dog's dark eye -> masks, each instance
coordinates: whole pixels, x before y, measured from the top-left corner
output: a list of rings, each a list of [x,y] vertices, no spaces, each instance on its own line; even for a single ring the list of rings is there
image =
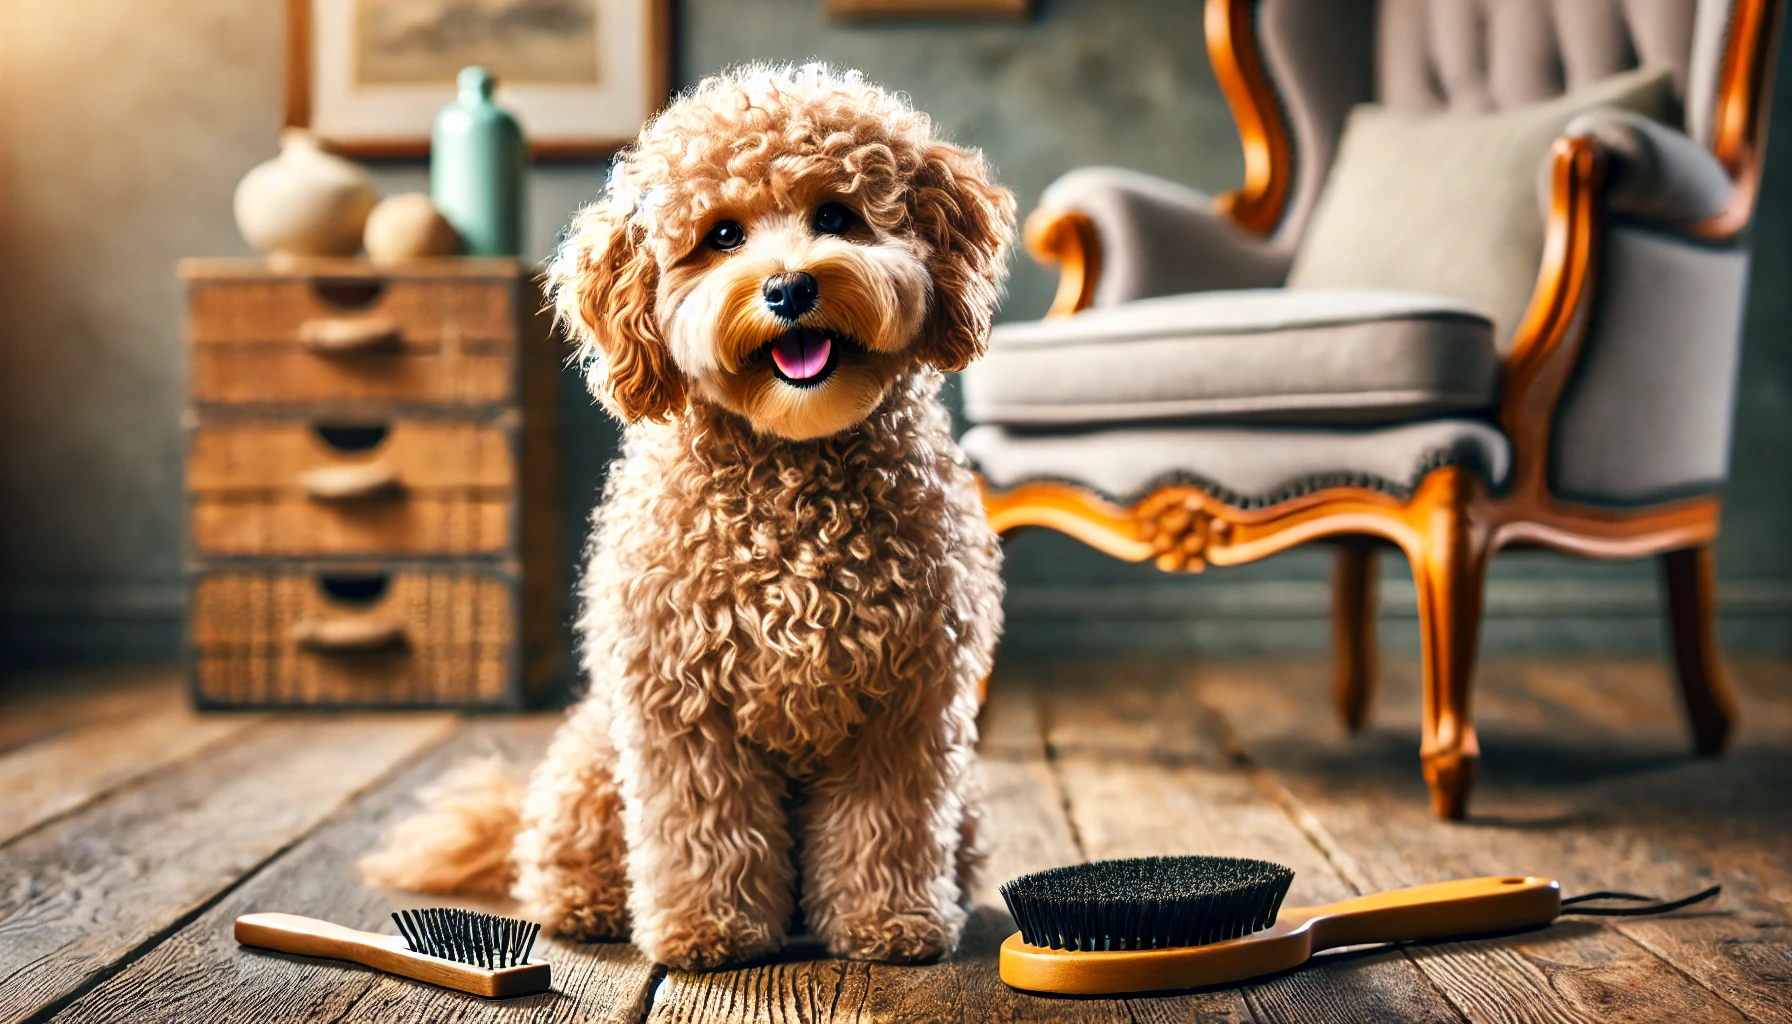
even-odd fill
[[[707,241],[712,248],[723,251],[735,249],[744,243],[744,230],[739,223],[732,221],[721,221],[708,232]]]
[[[843,234],[850,226],[852,214],[844,205],[836,202],[829,202],[821,206],[815,214],[814,226],[817,231],[824,234]]]

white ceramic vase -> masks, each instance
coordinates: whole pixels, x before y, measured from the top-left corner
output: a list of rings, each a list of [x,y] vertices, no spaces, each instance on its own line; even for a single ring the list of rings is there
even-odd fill
[[[273,256],[350,256],[360,250],[366,220],[376,201],[376,190],[370,175],[356,164],[324,151],[314,136],[302,129],[289,128],[281,131],[279,156],[245,173],[234,194],[234,215],[241,234],[250,245]]]

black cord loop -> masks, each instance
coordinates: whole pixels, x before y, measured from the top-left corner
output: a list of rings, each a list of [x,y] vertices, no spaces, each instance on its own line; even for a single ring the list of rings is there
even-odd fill
[[[1566,898],[1561,901],[1563,916],[1571,914],[1594,916],[1640,916],[1665,913],[1698,903],[1716,896],[1721,892],[1721,885],[1714,885],[1697,893],[1676,900],[1655,902],[1656,897],[1613,891],[1599,891]],[[1573,905],[1597,900],[1615,900],[1645,902],[1650,905],[1629,907],[1589,907],[1577,909],[1566,909]]]

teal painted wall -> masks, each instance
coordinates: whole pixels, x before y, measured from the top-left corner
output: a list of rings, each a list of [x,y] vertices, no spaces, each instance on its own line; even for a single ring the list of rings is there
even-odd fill
[[[244,254],[229,217],[230,190],[241,173],[272,154],[280,112],[282,43],[279,4],[212,0],[85,0],[80,4],[0,3],[0,508],[0,664],[172,653],[178,644],[180,525],[178,419],[184,370],[173,263],[179,256]],[[827,23],[816,0],[685,0],[677,5],[679,80],[740,60],[828,59],[905,91],[955,139],[984,148],[1027,210],[1056,175],[1090,162],[1129,166],[1216,193],[1234,185],[1242,172],[1235,132],[1205,57],[1199,4],[1188,0],[1043,0],[1030,23]],[[1254,566],[1180,579],[1111,561],[1051,534],[1020,536],[1010,547],[1010,647],[1029,650],[1151,648],[1235,652],[1312,652],[1325,648],[1326,555],[1303,550]],[[1792,654],[1792,477],[1785,458],[1792,430],[1792,192],[1792,73],[1783,82],[1758,225],[1732,485],[1720,554],[1726,636],[1736,652]],[[1652,566],[1592,564],[1523,553],[1496,564],[1485,647],[1491,651],[1649,652],[1660,644]],[[614,447],[615,430],[569,376],[562,391],[569,521],[582,523]],[[530,183],[530,252],[543,256],[570,212],[602,188],[602,165],[538,166]],[[1415,647],[1411,593],[1401,565],[1387,565],[1385,639],[1397,649]],[[1004,319],[1036,318],[1048,304],[1053,278],[1019,256]],[[426,189],[421,165],[376,167],[385,192]]]

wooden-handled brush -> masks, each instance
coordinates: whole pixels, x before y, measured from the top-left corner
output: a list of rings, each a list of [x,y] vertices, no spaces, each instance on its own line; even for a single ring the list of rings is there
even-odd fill
[[[1127,993],[1228,984],[1297,967],[1317,952],[1337,947],[1503,932],[1548,925],[1565,911],[1557,881],[1531,876],[1482,877],[1405,888],[1314,907],[1280,910],[1294,872],[1271,862],[1231,858],[1186,856],[1094,862],[1033,873],[1005,884],[1001,892],[1021,930],[1004,941],[999,954],[1000,977],[1010,986],[1031,991],[1082,995]],[[1643,907],[1585,909],[1570,913],[1628,914],[1665,912],[1716,895],[1715,887],[1686,899]],[[1649,900],[1625,893],[1593,893],[1566,902],[1594,899]]]
[[[508,997],[548,991],[551,981],[549,964],[528,959],[540,926],[516,919],[453,909],[395,912],[400,936],[366,932],[309,917],[280,913],[254,913],[237,918],[234,931],[237,942],[291,954],[347,960],[380,970],[485,997]]]

